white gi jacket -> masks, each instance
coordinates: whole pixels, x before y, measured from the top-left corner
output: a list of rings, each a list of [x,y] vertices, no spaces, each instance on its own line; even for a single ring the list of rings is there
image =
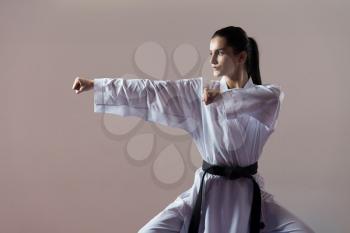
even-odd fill
[[[250,78],[243,88],[228,89],[224,79],[212,81],[211,88],[220,90],[221,96],[212,103],[206,106],[202,101],[203,83],[203,77],[188,79],[172,80],[125,79],[120,78],[102,78],[94,79],[94,112],[112,113],[121,116],[138,116],[145,120],[169,126],[182,128],[190,133],[203,159],[212,164],[233,166],[238,165],[243,167],[254,163],[259,159],[264,145],[276,126],[280,105],[285,96],[278,86],[271,84],[255,85]],[[235,180],[227,180],[213,174],[206,174],[203,188],[202,217],[200,225],[200,232],[215,233],[222,233],[231,232],[244,233],[249,232],[249,219],[251,206],[253,187],[251,180],[243,178]],[[191,188],[182,193],[178,197],[156,216],[149,221],[139,232],[187,232],[190,219],[199,188],[203,172],[202,168],[198,168],[195,173],[194,182]],[[262,221],[265,221],[264,212],[264,203],[269,202],[274,202],[273,196],[265,191],[262,177],[257,173],[254,177],[261,189],[262,197]]]

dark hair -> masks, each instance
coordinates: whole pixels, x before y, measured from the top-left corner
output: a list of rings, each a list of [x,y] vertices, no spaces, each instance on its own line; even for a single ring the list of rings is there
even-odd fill
[[[218,30],[215,32],[211,38],[218,36],[225,38],[228,46],[232,47],[234,54],[237,54],[243,51],[246,51],[248,55],[245,64],[245,69],[247,70],[248,76],[252,78],[253,83],[257,85],[262,85],[259,66],[259,53],[258,46],[256,42],[252,37],[248,37],[245,31],[241,27],[229,26]]]

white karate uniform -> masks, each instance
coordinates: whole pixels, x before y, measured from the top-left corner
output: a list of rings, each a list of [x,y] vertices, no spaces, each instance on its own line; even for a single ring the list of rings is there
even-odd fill
[[[271,134],[275,129],[281,103],[285,95],[278,86],[271,84],[255,85],[250,78],[242,88],[228,89],[224,78],[211,82],[210,88],[220,90],[221,95],[211,104],[206,105],[202,102],[203,82],[203,77],[188,79],[172,80],[126,79],[121,78],[102,78],[94,79],[94,112],[99,112],[115,114],[121,116],[138,116],[145,120],[173,127],[182,128],[190,133],[203,159],[212,164],[231,166],[247,166],[258,161],[264,145]],[[202,212],[199,232],[210,233],[248,233],[253,189],[253,182],[245,177],[230,181],[219,176],[207,173],[204,179],[203,192]],[[203,172],[202,168],[198,168],[195,173],[194,182],[191,188],[183,192],[171,203],[137,232],[141,233],[156,233],[176,232],[187,233],[194,204],[196,200]],[[265,191],[262,177],[257,173],[254,178],[260,186],[262,197],[262,220],[266,226],[261,232],[313,232],[309,227],[294,215],[276,202],[271,194]]]

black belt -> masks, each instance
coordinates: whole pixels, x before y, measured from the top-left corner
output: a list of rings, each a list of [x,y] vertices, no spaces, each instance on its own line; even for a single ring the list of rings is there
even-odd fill
[[[216,175],[222,176],[231,180],[237,179],[243,177],[251,179],[253,182],[254,187],[253,192],[253,198],[251,207],[250,220],[250,233],[259,233],[260,229],[264,228],[265,224],[262,222],[260,222],[261,208],[261,194],[259,186],[252,175],[257,173],[258,164],[257,162],[253,164],[246,167],[230,167],[226,166],[214,165],[210,164],[203,160],[202,169],[204,170],[199,191],[192,214],[188,233],[197,233],[199,229],[199,225],[201,217],[202,190],[204,178],[207,172],[211,174]]]

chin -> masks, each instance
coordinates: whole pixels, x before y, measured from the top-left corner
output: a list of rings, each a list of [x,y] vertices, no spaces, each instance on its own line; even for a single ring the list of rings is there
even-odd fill
[[[213,76],[217,78],[219,78],[223,75],[219,72],[213,72]]]

